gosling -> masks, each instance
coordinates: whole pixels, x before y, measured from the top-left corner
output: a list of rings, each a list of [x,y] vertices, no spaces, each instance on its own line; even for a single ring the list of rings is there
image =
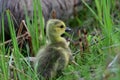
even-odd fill
[[[38,78],[41,80],[41,79],[44,80],[44,79],[47,80],[51,80],[56,78],[56,76],[58,76],[64,69],[68,64],[68,63],[72,61],[72,56],[70,48],[68,46],[67,42],[65,38],[61,37],[61,35],[65,33],[66,29],[66,26],[63,21],[56,19],[51,19],[47,22],[46,29],[46,35],[48,39],[48,43],[44,48],[40,49],[37,56],[36,56],[37,58],[35,62],[35,68],[38,75]]]

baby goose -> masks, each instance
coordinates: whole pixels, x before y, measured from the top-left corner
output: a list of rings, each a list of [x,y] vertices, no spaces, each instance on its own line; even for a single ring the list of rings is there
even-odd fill
[[[50,19],[47,23],[46,31],[46,35],[48,39],[48,44],[43,48],[39,50],[41,51],[39,51],[37,56],[36,56],[37,58],[35,64],[35,68],[37,72],[39,79],[41,80],[41,77],[45,79],[46,80],[52,79],[56,77],[55,76],[65,68],[68,64],[68,63],[72,61],[72,56],[70,48],[68,47],[66,39],[65,39],[62,37],[61,36],[64,32],[65,34],[66,27],[63,21],[56,19]]]

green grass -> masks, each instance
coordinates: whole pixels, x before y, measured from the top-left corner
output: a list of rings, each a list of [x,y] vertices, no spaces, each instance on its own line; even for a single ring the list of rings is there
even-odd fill
[[[120,32],[120,28],[117,26],[120,26],[120,23],[115,24],[117,23],[114,21],[120,18],[120,14],[118,13],[115,14],[118,15],[117,18],[115,18],[111,15],[116,11],[118,11],[115,6],[115,0],[94,0],[92,4],[90,5],[89,5],[82,0],[83,4],[84,3],[86,10],[81,11],[78,15],[74,20],[70,20],[71,24],[75,26],[85,26],[87,25],[89,28],[88,37],[89,35],[89,45],[90,43],[89,50],[91,51],[79,52],[79,46],[70,45],[71,49],[74,54],[77,50],[78,52],[79,53],[75,55],[75,59],[79,66],[76,66],[72,64],[68,65],[68,67],[63,71],[64,75],[60,76],[57,80],[77,80],[81,78],[83,78],[86,80],[98,80],[102,79],[102,76],[106,70],[107,63],[113,59],[116,54],[119,54],[120,45],[120,36],[119,38]],[[38,80],[36,72],[35,72],[30,64],[30,62],[26,60],[23,54],[25,53],[23,52],[21,53],[19,49],[17,39],[16,41],[16,36],[14,28],[13,22],[11,19],[10,12],[8,9],[6,12],[8,20],[9,28],[12,41],[12,45],[13,47],[10,46],[0,45],[0,80],[9,80],[11,75],[10,70],[10,64],[12,63],[11,59],[14,59],[14,66],[11,66],[14,73],[13,72],[14,78],[14,80]],[[30,23],[30,19],[27,15],[27,13],[25,10],[26,16],[26,23],[30,34],[32,39],[32,44],[34,55],[36,55],[38,51],[41,46],[45,45],[46,41],[46,38],[44,32],[44,19],[42,15],[42,11],[41,6],[39,0],[34,0],[33,3],[34,4],[38,4],[33,6],[34,11],[33,12],[34,14],[32,18],[32,24]],[[118,71],[114,72],[116,73],[115,77],[110,76],[108,80],[119,80],[120,78],[118,74],[120,74],[120,70],[118,66],[120,64],[116,64],[117,66],[118,67],[113,67]],[[2,17],[2,31],[0,39],[1,39],[0,43],[2,43],[5,41],[4,32],[4,17]],[[94,32],[94,28],[97,28],[101,30],[101,32],[99,36],[94,36],[89,33]],[[30,52],[29,47],[27,47],[28,45],[27,43],[26,46],[27,48],[25,52],[29,58]],[[91,21],[89,22],[89,19],[91,18],[96,21],[94,21],[91,23]],[[97,39],[98,43],[94,43],[94,41],[92,40]],[[80,56],[80,54],[84,54],[84,58]],[[74,37],[78,37],[77,36],[73,36],[72,38],[74,41]],[[88,23],[85,25],[85,21],[88,21]],[[92,43],[93,43],[95,44],[93,46]],[[85,14],[86,16],[83,15]],[[92,24],[92,26],[90,25],[91,24]],[[73,27],[76,28],[78,27]]]

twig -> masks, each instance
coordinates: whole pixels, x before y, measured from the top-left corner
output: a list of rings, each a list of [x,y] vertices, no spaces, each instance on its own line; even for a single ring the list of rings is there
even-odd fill
[[[24,37],[28,35],[28,32],[24,33],[24,34],[17,37],[16,38],[17,40]],[[7,44],[12,42],[12,39],[6,41],[5,42],[0,44],[0,46]]]
[[[20,58],[20,60],[27,60],[33,62],[36,60],[36,57],[26,57],[24,58]],[[13,59],[13,55],[12,57],[10,56],[5,55],[4,57],[6,58]],[[2,56],[4,55],[0,55],[0,57]],[[10,62],[10,64],[11,64],[11,63]]]

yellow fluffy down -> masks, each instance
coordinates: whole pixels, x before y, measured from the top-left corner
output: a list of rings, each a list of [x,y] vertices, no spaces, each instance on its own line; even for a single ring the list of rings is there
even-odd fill
[[[66,38],[65,40],[63,37],[60,36],[65,33],[66,27],[65,23],[63,21],[56,19],[51,19],[47,22],[46,31],[46,35],[48,39],[48,43],[41,49],[39,51],[36,57],[37,57],[36,61],[35,62],[35,69],[38,75],[38,77],[40,80],[42,79],[49,80],[55,78],[60,75],[60,74],[68,64],[71,61],[72,57],[71,51],[67,44]]]

